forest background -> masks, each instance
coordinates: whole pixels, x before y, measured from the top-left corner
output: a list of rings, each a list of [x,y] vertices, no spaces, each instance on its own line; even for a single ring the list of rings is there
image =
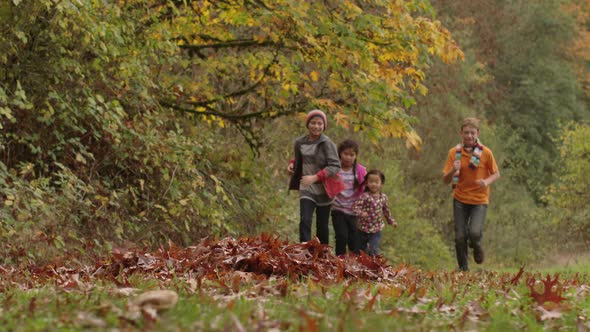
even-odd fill
[[[482,119],[481,140],[494,151],[503,177],[493,187],[484,240],[487,266],[521,266],[559,255],[574,256],[586,252],[590,241],[589,177],[590,171],[590,1],[341,1],[336,3],[297,1],[191,1],[139,0],[135,1],[15,0],[0,2],[0,239],[4,244],[0,250],[5,264],[41,263],[63,257],[81,261],[119,246],[158,247],[170,242],[188,247],[205,237],[246,236],[267,232],[296,242],[298,222],[298,194],[287,192],[287,162],[291,158],[293,138],[305,133],[304,115],[315,107],[329,114],[328,136],[337,143],[351,137],[362,143],[358,162],[384,171],[393,213],[400,227],[384,231],[383,253],[392,263],[405,262],[427,269],[454,269],[451,189],[441,182],[441,171],[448,150],[460,141],[459,125],[462,118],[473,115]]]

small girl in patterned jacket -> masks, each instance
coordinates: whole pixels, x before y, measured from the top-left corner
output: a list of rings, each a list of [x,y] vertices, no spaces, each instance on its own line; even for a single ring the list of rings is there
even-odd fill
[[[367,173],[365,178],[366,190],[352,206],[353,211],[358,217],[359,243],[359,248],[368,254],[374,256],[379,254],[379,244],[381,236],[381,231],[384,226],[384,218],[392,227],[397,227],[397,223],[391,215],[390,209],[388,205],[388,199],[387,195],[381,192],[385,179],[384,174],[378,170],[372,170]]]

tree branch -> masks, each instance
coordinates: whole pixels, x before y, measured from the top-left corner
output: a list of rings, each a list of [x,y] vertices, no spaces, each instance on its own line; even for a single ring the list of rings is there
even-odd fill
[[[274,55],[272,60],[267,64],[263,71],[263,74],[261,78],[251,86],[235,91],[215,99],[198,102],[192,102],[188,101],[184,103],[194,106],[203,107],[209,105],[222,100],[243,95],[247,93],[252,92],[256,88],[262,83],[264,79],[269,73],[271,66],[276,63],[278,55],[278,49]]]
[[[163,101],[159,101],[160,105],[179,111],[193,114],[203,116],[208,116],[206,115],[214,116],[233,121],[241,121],[259,117],[264,117],[268,115],[268,118],[275,118],[281,116],[289,115],[301,111],[296,109],[288,109],[281,111],[274,111],[266,110],[258,112],[243,114],[229,114],[223,113],[207,105],[200,106],[208,110],[206,111],[197,111],[192,108],[188,108],[180,106],[172,101],[161,100]]]
[[[291,47],[287,47],[284,43],[280,42],[279,43],[267,40],[260,42],[253,39],[240,39],[236,40],[221,41],[216,43],[209,44],[191,45],[180,45],[179,48],[186,49],[190,51],[197,52],[204,49],[212,49],[235,48],[263,47],[268,47],[285,48],[294,50],[297,48]]]

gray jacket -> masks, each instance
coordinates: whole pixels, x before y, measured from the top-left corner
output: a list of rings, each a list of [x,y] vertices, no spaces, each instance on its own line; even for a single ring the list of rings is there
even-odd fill
[[[325,168],[328,175],[335,176],[340,170],[341,166],[336,146],[326,135],[322,134],[319,138],[313,141],[308,141],[308,135],[301,136],[294,141],[294,173],[290,180],[289,187],[290,190],[300,190],[301,198],[309,199],[315,202],[319,205],[326,205],[331,203],[332,199],[329,198],[322,183],[318,182],[309,187],[301,188],[300,183],[301,177],[305,175],[314,175]]]

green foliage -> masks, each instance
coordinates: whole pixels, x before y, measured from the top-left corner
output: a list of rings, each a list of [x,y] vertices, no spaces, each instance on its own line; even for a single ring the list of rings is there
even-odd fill
[[[401,263],[408,263],[429,270],[450,269],[454,269],[454,255],[453,248],[447,245],[445,239],[441,238],[441,233],[426,220],[414,217],[406,218],[400,213],[399,222],[400,226],[394,229],[388,226],[384,229],[382,239],[382,248],[384,256],[388,258],[393,265]],[[397,201],[396,206],[403,203]]]
[[[158,93],[158,77],[155,71],[169,46],[155,43],[139,33],[134,12],[123,12],[119,6],[87,2],[36,1],[2,5],[6,17],[0,26],[2,51],[0,80],[0,186],[2,194],[2,238],[11,244],[3,249],[19,257],[26,243],[30,244],[27,259],[39,259],[73,247],[85,252],[88,246],[112,242],[136,241],[148,244],[160,243],[166,240],[189,243],[208,234],[224,234],[234,228],[227,222],[236,212],[231,208],[236,200],[225,189],[225,168],[212,165],[210,154],[217,155],[214,145],[215,132],[160,108],[154,98]]]
[[[547,198],[554,204],[560,207],[567,208],[567,210],[575,213],[577,209],[583,209],[590,198],[590,194],[584,189],[590,187],[590,182],[587,175],[590,171],[590,125],[572,123],[566,127],[565,126],[559,142],[559,146],[560,154],[559,159],[560,169],[557,175],[558,182],[550,189]]]
[[[502,172],[502,178],[493,185],[491,201],[487,215],[483,242],[488,256],[488,262],[494,266],[520,266],[534,262],[539,261],[551,247],[551,231],[550,222],[542,208],[537,206],[525,187],[515,181],[511,170],[507,169]]]
[[[573,37],[572,19],[560,10],[561,0],[548,2],[534,2],[525,6],[518,4],[509,5],[504,8],[506,19],[515,18],[511,27],[498,33],[499,55],[494,73],[497,82],[504,91],[505,99],[489,110],[489,114],[508,128],[504,135],[510,156],[503,165],[514,170],[513,176],[521,183],[525,184],[538,200],[546,188],[551,183],[558,152],[553,140],[557,135],[561,123],[588,116],[588,111],[582,107],[580,100],[582,91],[578,85],[566,50]]]
[[[570,249],[577,248],[586,248],[590,240],[589,234],[590,224],[590,209],[587,203],[590,199],[590,194],[586,191],[590,184],[588,178],[590,170],[590,127],[586,124],[577,124],[573,123],[564,128],[558,143],[560,152],[559,161],[560,168],[556,174],[556,180],[544,197],[551,209],[556,229],[559,229],[558,241],[564,241]]]

